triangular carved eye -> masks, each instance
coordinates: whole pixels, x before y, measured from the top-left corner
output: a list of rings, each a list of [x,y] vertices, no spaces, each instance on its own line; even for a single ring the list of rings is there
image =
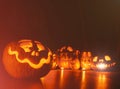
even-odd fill
[[[98,61],[98,57],[96,55],[93,59],[93,62],[97,62]]]
[[[21,48],[26,52],[31,52],[31,49],[29,48],[33,47],[33,45],[30,40],[26,41],[20,41],[20,43],[19,43]]]
[[[111,58],[107,55],[105,55],[105,60],[107,61],[111,61]]]
[[[36,41],[36,44],[39,52],[40,51],[45,50],[45,48],[42,44],[41,46],[41,43],[37,43]]]

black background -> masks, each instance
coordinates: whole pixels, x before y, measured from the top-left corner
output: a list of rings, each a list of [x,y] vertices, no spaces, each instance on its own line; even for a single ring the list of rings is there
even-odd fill
[[[71,45],[74,49],[78,49],[81,51],[90,51],[97,55],[106,54],[114,55],[115,56],[119,56],[120,52],[120,1],[118,0],[12,0],[8,1],[0,1],[0,39],[1,57],[2,55],[2,51],[6,44],[10,42],[15,40],[26,39],[30,39],[37,40],[49,47],[53,51],[65,45]]]

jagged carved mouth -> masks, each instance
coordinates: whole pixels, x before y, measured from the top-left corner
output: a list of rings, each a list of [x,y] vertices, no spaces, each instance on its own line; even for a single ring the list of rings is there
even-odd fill
[[[26,53],[27,52],[23,53],[20,53],[17,51],[12,50],[11,47],[9,47],[8,52],[9,55],[15,55],[16,59],[19,63],[28,63],[30,67],[31,65],[31,67],[36,69],[40,68],[45,64],[46,64],[50,63],[51,57],[51,52],[45,53],[44,51],[40,51],[39,53],[39,57],[38,54],[37,56],[35,52],[35,55],[30,55],[31,53],[32,52],[28,53],[30,52]],[[48,56],[45,56],[46,55]]]

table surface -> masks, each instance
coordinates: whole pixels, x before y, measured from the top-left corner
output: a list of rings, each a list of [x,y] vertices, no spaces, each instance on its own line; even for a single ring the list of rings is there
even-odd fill
[[[35,81],[36,80],[32,81],[15,79],[11,77],[6,74],[2,74],[1,72],[0,86],[0,89],[120,89],[120,72],[106,72],[90,71],[73,70],[51,70],[47,75]]]

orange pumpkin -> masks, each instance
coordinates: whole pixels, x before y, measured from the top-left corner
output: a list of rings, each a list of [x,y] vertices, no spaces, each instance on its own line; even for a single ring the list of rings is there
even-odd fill
[[[92,53],[88,51],[89,52],[84,51],[81,56],[81,66],[82,70],[90,70],[91,69],[92,57]]]
[[[49,48],[45,46],[38,41],[30,40],[26,39],[28,40],[21,40],[9,43],[5,48],[3,54],[3,64],[7,72],[12,76],[16,78],[37,78],[45,76],[50,70],[51,69],[52,53]]]
[[[116,64],[117,63],[113,61],[109,55],[105,55],[101,56],[95,56],[93,59],[93,64],[92,69],[97,70],[109,70],[113,68]]]
[[[79,57],[78,57],[80,53],[79,50],[76,50],[74,49],[70,46],[63,46],[62,48],[58,49],[58,58],[59,62],[58,65],[60,68],[61,69],[79,69],[80,67],[80,62]]]

